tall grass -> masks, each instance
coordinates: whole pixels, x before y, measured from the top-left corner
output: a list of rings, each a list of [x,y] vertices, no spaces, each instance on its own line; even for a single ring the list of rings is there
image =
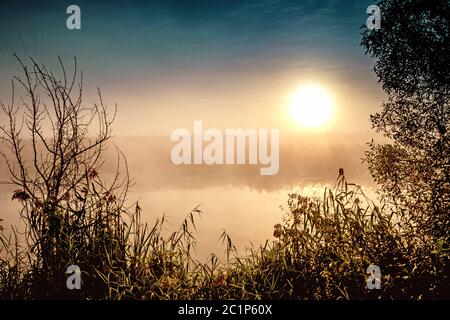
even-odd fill
[[[110,112],[98,88],[97,102],[90,104],[83,103],[83,83],[75,58],[72,73],[67,69],[59,57],[59,76],[31,58],[28,66],[16,55],[22,73],[11,81],[12,95],[10,104],[0,103],[0,111],[7,121],[0,126],[0,156],[10,176],[6,184],[16,186],[11,199],[21,203],[20,216],[26,229],[0,230],[0,299],[13,299],[270,299],[440,298],[449,296],[448,238],[440,238],[428,233],[418,217],[426,216],[428,212],[415,212],[400,205],[377,205],[367,199],[359,186],[348,183],[341,169],[334,189],[326,189],[320,199],[290,193],[282,222],[276,225],[271,239],[261,246],[250,248],[246,254],[238,254],[229,233],[224,232],[221,236],[226,254],[225,262],[212,254],[208,261],[198,261],[193,254],[196,244],[196,220],[201,214],[200,208],[194,208],[176,231],[166,236],[162,231],[167,221],[162,217],[152,225],[141,222],[142,210],[138,203],[128,208],[127,192],[131,185],[125,156],[117,149],[117,166],[111,182],[105,182],[99,174],[103,164],[103,152],[109,144],[117,108]],[[371,264],[379,265],[382,273],[382,290],[365,290],[366,269]],[[67,290],[65,271],[69,265],[78,265],[82,273],[82,290]]]
[[[182,223],[179,229],[166,236],[161,232],[166,223],[164,216],[151,225],[141,222],[142,210],[138,203],[128,209],[117,198],[94,192],[91,201],[96,204],[77,216],[61,208],[49,211],[42,208],[41,214],[54,224],[51,234],[35,234],[36,238],[32,245],[21,244],[17,230],[8,238],[0,231],[0,299],[44,299],[48,298],[71,299],[374,299],[420,299],[449,297],[449,255],[443,239],[435,239],[425,234],[403,214],[385,206],[376,205],[366,197],[359,186],[347,182],[341,169],[334,189],[325,189],[322,198],[305,197],[299,194],[290,194],[282,221],[274,227],[273,238],[260,246],[250,248],[246,254],[237,254],[231,236],[224,231],[221,237],[226,251],[226,261],[221,261],[214,254],[204,263],[194,258],[193,251],[197,243],[195,221],[202,213],[199,208],[194,208]],[[65,268],[72,263],[78,265],[82,271],[82,290],[67,290]],[[382,275],[382,290],[367,290],[366,285],[366,269],[371,264],[379,265]],[[35,250],[43,244],[50,246],[51,250]]]

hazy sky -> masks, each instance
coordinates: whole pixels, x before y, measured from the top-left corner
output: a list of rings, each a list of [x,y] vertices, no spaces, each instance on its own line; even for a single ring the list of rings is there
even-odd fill
[[[373,2],[360,0],[300,1],[266,0],[236,1],[193,1],[67,1],[16,1],[0,5],[0,101],[7,103],[10,97],[10,78],[19,72],[18,64],[11,56],[12,51],[24,57],[29,55],[54,68],[59,54],[68,66],[75,55],[84,74],[85,103],[94,103],[96,86],[101,87],[105,101],[110,104],[117,102],[119,107],[114,129],[115,141],[127,156],[131,174],[137,182],[129,201],[139,200],[144,209],[146,219],[156,218],[164,212],[180,221],[190,209],[200,204],[209,215],[199,226],[207,245],[215,244],[223,227],[242,243],[262,241],[272,234],[272,225],[282,219],[279,205],[285,203],[287,191],[294,185],[333,181],[340,167],[345,167],[351,181],[368,184],[367,173],[360,162],[365,146],[371,135],[369,115],[379,108],[383,94],[372,71],[373,63],[360,46],[360,28],[367,20],[366,8]],[[206,128],[279,128],[281,132],[280,170],[277,176],[260,176],[256,168],[245,166],[231,168],[201,166],[177,167],[170,160],[170,133],[177,128],[192,128],[194,120],[201,120]],[[298,85],[317,83],[328,91],[334,103],[335,114],[330,124],[321,132],[301,131],[287,112],[288,98]],[[10,201],[12,190],[0,192],[3,216],[8,222],[17,220],[17,203]],[[81,7],[81,30],[67,30],[66,25],[66,7],[75,3]],[[159,136],[128,139],[122,136]],[[5,168],[0,167],[0,177],[6,175]]]
[[[298,1],[268,0],[234,1],[65,1],[19,1],[0,5],[0,99],[7,102],[9,95],[9,78],[18,71],[17,63],[9,55],[13,50],[22,56],[32,55],[48,65],[54,65],[59,53],[69,65],[71,57],[76,56],[83,71],[88,103],[94,100],[92,93],[97,86],[101,86],[106,102],[119,104],[119,112],[115,127],[116,135],[133,135],[168,134],[177,127],[192,127],[193,120],[203,120],[206,127],[229,128],[241,127],[280,128],[283,133],[296,129],[286,113],[286,100],[292,90],[302,83],[320,83],[331,94],[336,105],[336,115],[329,130],[336,133],[360,134],[370,132],[368,117],[381,103],[382,93],[371,70],[373,63],[359,45],[360,40],[359,29],[367,20],[366,9],[373,2],[360,0]],[[66,7],[75,3],[81,7],[81,30],[67,30],[66,25]]]

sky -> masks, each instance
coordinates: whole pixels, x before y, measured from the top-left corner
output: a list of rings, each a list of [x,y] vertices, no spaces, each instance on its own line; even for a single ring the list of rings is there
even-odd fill
[[[167,135],[176,128],[192,127],[193,120],[202,120],[207,127],[224,128],[242,127],[280,128],[283,133],[299,133],[286,111],[287,98],[302,83],[318,83],[325,88],[333,98],[337,110],[332,123],[326,130],[335,134],[360,136],[370,134],[369,114],[376,110],[381,102],[382,92],[372,71],[373,63],[360,46],[360,28],[367,19],[366,9],[373,2],[344,0],[312,1],[271,0],[231,1],[162,0],[158,1],[18,1],[0,6],[0,101],[8,101],[10,93],[10,78],[19,72],[18,66],[9,53],[14,52],[23,57],[31,56],[54,68],[59,54],[68,66],[75,55],[83,73],[88,102],[95,101],[95,89],[101,87],[106,102],[120,106],[114,129],[116,135],[129,136]],[[66,25],[66,7],[75,3],[81,8],[81,30],[67,30]]]
[[[367,143],[375,135],[370,127],[369,116],[380,108],[384,95],[372,70],[374,62],[360,46],[360,29],[367,20],[366,8],[374,2],[361,0],[297,1],[288,0],[212,1],[183,0],[179,1],[19,1],[0,4],[0,102],[9,103],[11,94],[10,79],[21,71],[11,53],[15,52],[27,61],[28,55],[57,71],[57,56],[61,55],[67,69],[71,69],[73,56],[77,58],[79,69],[83,71],[84,101],[89,104],[96,102],[95,89],[101,88],[104,100],[108,105],[118,104],[118,113],[113,127],[114,141],[126,155],[131,175],[136,182],[129,197],[130,202],[139,201],[149,221],[165,213],[177,223],[198,204],[208,215],[199,226],[205,244],[205,257],[224,228],[240,243],[262,243],[272,233],[272,226],[281,220],[280,206],[294,186],[323,189],[323,183],[333,183],[339,168],[344,167],[350,181],[370,185],[367,169],[360,163]],[[280,129],[280,170],[275,176],[260,176],[255,166],[175,166],[170,160],[171,132],[179,128],[193,130],[194,120],[202,121],[205,128]],[[333,115],[327,124],[316,130],[300,127],[288,111],[292,93],[305,84],[318,84],[333,102]],[[17,220],[17,203],[10,201],[12,190],[0,189],[0,200],[3,217],[9,223]],[[66,8],[74,3],[81,8],[81,30],[68,30],[66,26]],[[113,164],[102,168],[109,175],[115,167],[115,155],[107,153],[106,158]],[[0,165],[0,178],[7,176],[6,168]],[[0,124],[6,120],[0,113]]]

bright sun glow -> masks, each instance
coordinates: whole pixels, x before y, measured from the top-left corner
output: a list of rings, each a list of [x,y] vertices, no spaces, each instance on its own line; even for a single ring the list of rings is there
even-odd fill
[[[333,112],[333,102],[329,94],[321,86],[313,84],[302,86],[293,92],[289,105],[290,116],[302,127],[307,128],[319,128],[324,126],[331,120]]]

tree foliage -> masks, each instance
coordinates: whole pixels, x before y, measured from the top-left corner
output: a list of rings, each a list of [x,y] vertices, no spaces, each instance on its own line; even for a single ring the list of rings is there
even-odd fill
[[[385,197],[400,210],[409,215],[418,228],[423,228],[436,237],[448,237],[450,224],[450,50],[450,2],[446,0],[429,1],[421,0],[385,0],[379,2],[382,18],[381,29],[375,30],[363,29],[362,45],[375,60],[374,70],[388,96],[387,100],[383,103],[381,111],[371,116],[371,122],[374,129],[388,137],[391,142],[387,144],[371,144],[367,157],[369,168],[376,182],[378,182]]]

